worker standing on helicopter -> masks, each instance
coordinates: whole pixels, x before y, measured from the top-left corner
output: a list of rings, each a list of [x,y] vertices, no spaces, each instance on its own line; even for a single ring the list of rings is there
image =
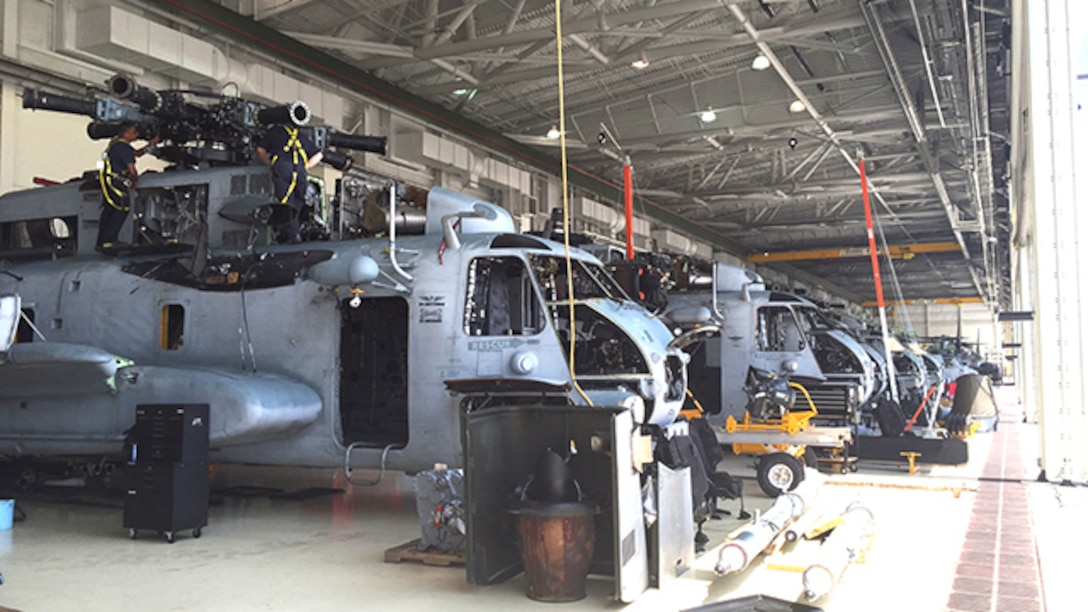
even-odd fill
[[[110,142],[103,154],[99,175],[99,181],[103,198],[96,249],[102,250],[114,248],[118,236],[131,208],[129,190],[137,188],[138,174],[135,164],[135,159],[143,155],[160,141],[157,136],[149,140],[147,146],[135,151],[131,144],[139,137],[136,124],[129,122],[122,122],[119,126],[118,134]]]
[[[281,243],[293,243],[301,241],[299,216],[305,204],[305,199],[308,182],[308,170],[321,162],[323,156],[310,139],[300,132],[299,128],[291,125],[281,124],[272,127],[266,132],[257,149],[257,154],[262,163],[271,167],[273,182],[273,192],[277,203],[291,206],[296,213],[292,221],[280,229],[277,239]]]

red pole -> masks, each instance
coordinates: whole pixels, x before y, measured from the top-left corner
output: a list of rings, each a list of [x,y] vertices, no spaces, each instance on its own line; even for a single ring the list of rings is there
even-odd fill
[[[870,202],[868,183],[866,179],[864,159],[860,157],[858,162],[863,193],[863,199],[871,261],[876,292],[877,307],[883,311],[885,305],[877,249],[875,239],[873,220]]]
[[[932,395],[938,387],[935,385],[930,388],[922,402],[914,413],[912,417],[905,427],[904,432],[909,432],[913,425]],[[931,427],[935,424],[931,423],[929,424]]]
[[[624,181],[624,197],[626,229],[626,257],[629,261],[634,259],[633,230],[633,198],[632,167],[630,163],[630,158],[626,158],[623,169]]]
[[[878,307],[879,311],[889,385],[893,401],[899,403],[899,398],[896,381],[896,375],[889,340],[889,336],[884,297],[874,230],[873,218],[870,201],[869,188],[865,173],[864,158],[859,156],[858,164],[863,194],[863,201],[866,220],[869,247]]]

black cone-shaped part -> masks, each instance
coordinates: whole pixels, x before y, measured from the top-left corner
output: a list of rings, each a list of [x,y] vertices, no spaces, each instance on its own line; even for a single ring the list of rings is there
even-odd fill
[[[578,490],[568,464],[557,454],[550,449],[543,452],[538,459],[533,476],[526,490],[526,498],[532,501],[547,503],[561,503],[578,501]]]

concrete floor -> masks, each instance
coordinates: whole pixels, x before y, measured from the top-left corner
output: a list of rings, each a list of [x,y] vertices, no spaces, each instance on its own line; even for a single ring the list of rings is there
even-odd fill
[[[234,466],[219,468],[212,488],[245,485],[293,490],[308,487],[341,487],[348,493],[304,502],[230,497],[211,509],[210,524],[199,541],[184,536],[172,546],[150,535],[132,542],[121,527],[121,511],[115,508],[22,501],[29,519],[0,534],[1,605],[22,610],[307,610],[428,609],[454,610],[557,608],[584,610],[679,610],[734,597],[757,593],[795,600],[801,592],[801,574],[756,563],[744,573],[717,579],[711,570],[724,537],[744,522],[731,517],[707,523],[711,544],[689,572],[663,590],[650,590],[628,607],[611,601],[611,581],[591,576],[586,600],[569,604],[543,604],[526,599],[524,575],[497,586],[479,587],[465,583],[464,569],[383,563],[383,551],[419,536],[410,477],[391,473],[378,488],[350,487],[335,470],[289,470]],[[993,437],[980,434],[970,441],[971,462],[966,466],[925,468],[911,477],[902,466],[864,464],[858,474],[830,475],[821,497],[824,508],[835,511],[858,499],[876,514],[877,533],[864,563],[851,566],[832,595],[815,604],[832,611],[947,610],[983,467]],[[1063,567],[1063,524],[1069,525],[1088,505],[1084,490],[1043,484],[1028,487],[1036,528],[1048,609],[1072,610],[1075,567]],[[781,565],[804,565],[815,554],[816,544],[803,541],[775,560]],[[1033,427],[1025,424],[1020,440],[1025,463],[1035,463]],[[750,460],[729,457],[722,468],[737,476],[752,477]],[[771,501],[748,479],[748,509],[768,507]],[[1013,392],[1002,388],[1003,408],[1015,411]],[[1033,465],[1024,465],[1023,474],[1034,478]],[[735,510],[737,502],[724,502],[724,509]]]

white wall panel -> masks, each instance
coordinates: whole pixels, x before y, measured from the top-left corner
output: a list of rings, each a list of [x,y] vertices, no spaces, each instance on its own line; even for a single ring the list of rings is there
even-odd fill
[[[1084,2],[1071,0],[1030,1],[1022,5],[1027,9],[1030,62],[1029,151],[1033,188],[1027,208],[1033,216],[1034,281],[1037,401],[1043,435],[1043,464],[1048,480],[1082,482],[1088,479],[1088,422],[1085,405],[1088,364],[1083,348],[1088,345],[1088,243],[1082,239],[1088,232],[1088,161],[1088,82],[1078,81],[1075,75],[1088,72]]]

